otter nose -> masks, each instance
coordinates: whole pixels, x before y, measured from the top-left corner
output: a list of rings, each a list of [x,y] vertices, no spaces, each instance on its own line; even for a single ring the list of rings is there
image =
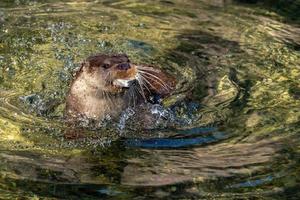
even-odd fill
[[[122,63],[118,65],[117,68],[121,70],[127,70],[131,68],[129,67],[131,67],[129,63]]]

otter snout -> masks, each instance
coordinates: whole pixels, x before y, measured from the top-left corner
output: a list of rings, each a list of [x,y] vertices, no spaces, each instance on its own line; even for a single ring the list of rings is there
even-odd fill
[[[131,68],[131,65],[128,63],[122,63],[117,65],[117,69],[122,70],[127,70]]]
[[[127,62],[123,62],[116,65],[115,68],[116,69],[114,75],[113,85],[125,88],[129,88],[136,79],[137,75],[137,70],[135,65]]]

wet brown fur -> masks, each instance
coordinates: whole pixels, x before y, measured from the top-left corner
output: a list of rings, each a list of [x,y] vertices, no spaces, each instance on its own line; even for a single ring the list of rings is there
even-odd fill
[[[83,118],[95,119],[98,120],[104,118],[107,114],[113,117],[119,115],[128,105],[128,95],[125,94],[127,89],[114,85],[113,82],[117,79],[122,79],[127,80],[135,78],[139,72],[139,67],[131,62],[125,54],[108,55],[102,54],[97,54],[86,59],[82,64],[80,68],[76,73],[73,80],[70,85],[70,89],[66,99],[66,117],[68,121],[75,122]],[[146,81],[147,85],[145,88],[141,88],[144,95],[140,95],[139,98],[148,98],[151,93],[155,93],[164,96],[168,95],[174,88],[176,82],[174,78],[164,73],[160,70],[152,66],[140,65],[142,69],[143,78],[148,77]],[[131,67],[128,69],[118,69],[119,65],[123,63],[128,63]]]

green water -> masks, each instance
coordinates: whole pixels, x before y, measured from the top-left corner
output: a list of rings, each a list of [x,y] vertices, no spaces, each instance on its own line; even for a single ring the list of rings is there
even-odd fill
[[[154,1],[130,0],[97,1],[79,0],[60,1],[56,0],[33,1],[29,0],[1,0],[0,5],[0,199],[300,199],[300,161],[300,27],[294,12],[289,19],[289,11],[263,5],[233,3],[219,0]],[[138,126],[134,120],[128,121],[121,137],[115,125],[88,130],[88,137],[80,140],[64,140],[66,126],[63,121],[64,99],[73,73],[84,58],[99,52],[124,52],[136,63],[144,63],[157,65],[177,77],[178,83],[174,94],[162,102],[166,108],[172,109],[180,123],[173,123],[174,127],[148,131],[134,131],[128,128]]]

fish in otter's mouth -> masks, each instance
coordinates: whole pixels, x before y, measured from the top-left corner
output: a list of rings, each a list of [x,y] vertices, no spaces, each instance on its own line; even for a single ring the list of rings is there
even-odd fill
[[[137,80],[137,77],[135,77],[131,79],[116,79],[113,81],[113,85],[125,88],[128,88],[133,85],[133,82],[134,84]]]
[[[117,79],[115,80],[114,80],[113,84],[116,86],[127,88],[129,88],[135,81],[136,83],[136,79],[131,80],[121,79]]]
[[[131,63],[127,55],[123,54],[108,55],[104,54],[99,54],[88,58],[82,64],[71,83],[69,92],[66,101],[66,115],[71,117],[84,116],[88,118],[101,119],[106,115],[116,115],[120,113],[128,103],[128,97],[136,103],[140,97],[146,102],[151,94],[157,94],[163,97],[169,95],[175,87],[175,80],[174,78],[155,67],[146,65],[139,65]],[[128,90],[127,95],[123,95],[124,91]]]

